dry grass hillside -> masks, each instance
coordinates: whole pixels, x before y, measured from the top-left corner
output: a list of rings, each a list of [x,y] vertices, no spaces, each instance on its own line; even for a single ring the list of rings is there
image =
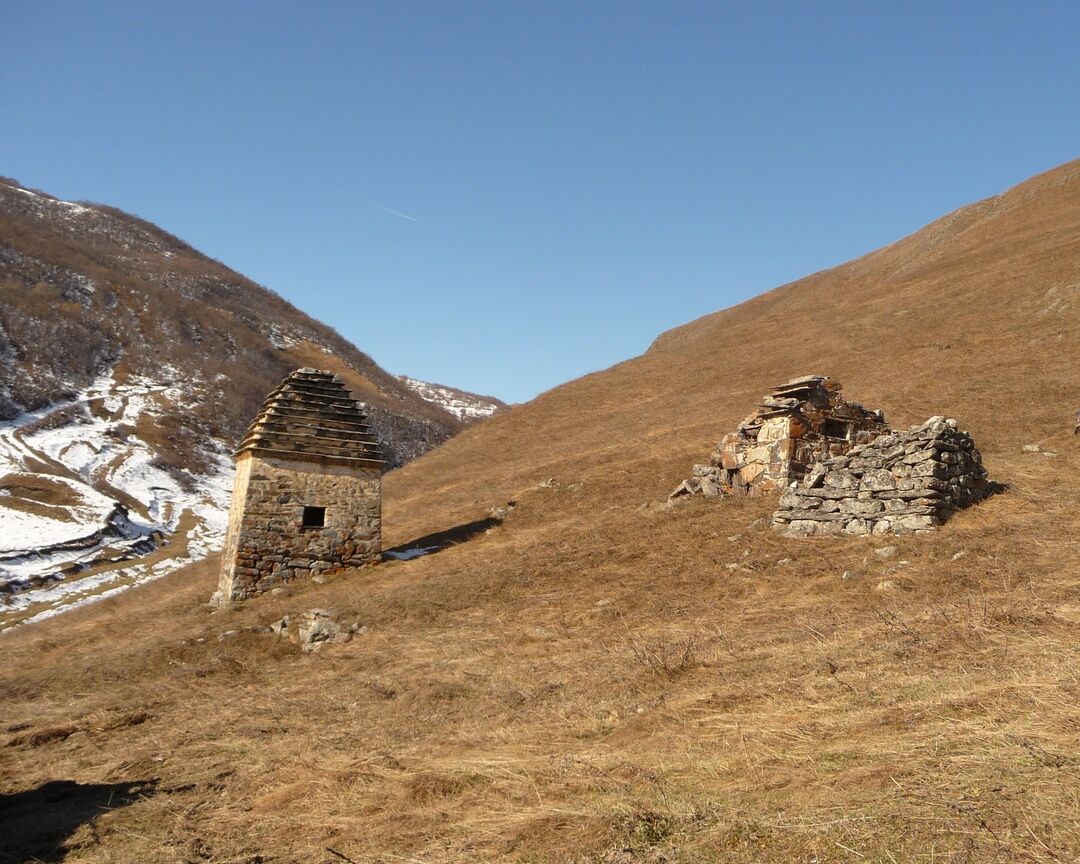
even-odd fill
[[[1070,862],[1080,860],[1080,446],[1070,432],[1080,392],[1080,163],[1072,163],[941,220],[892,246],[665,334],[641,357],[558,388],[464,433],[385,479],[385,545],[402,544],[489,517],[492,508],[516,501],[503,523],[427,557],[364,568],[325,585],[299,585],[218,615],[204,608],[215,580],[212,562],[52,621],[3,635],[0,860],[147,862],[719,862]],[[770,531],[768,500],[659,502],[768,386],[809,371],[838,377],[848,397],[882,409],[896,426],[947,413],[972,432],[992,474],[1009,488],[927,537],[793,540]],[[309,656],[258,628],[287,613],[317,607],[367,625],[353,641]]]

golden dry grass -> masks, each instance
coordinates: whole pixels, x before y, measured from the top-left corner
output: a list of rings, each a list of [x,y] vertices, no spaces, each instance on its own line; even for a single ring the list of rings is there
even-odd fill
[[[362,569],[324,585],[299,585],[217,615],[202,606],[214,586],[214,561],[3,639],[2,793],[17,793],[57,779],[99,784],[154,780],[157,791],[74,829],[66,841],[68,861],[257,862],[634,862],[1059,862],[1080,860],[1080,665],[1079,445],[1069,431],[1080,392],[1080,164],[1074,163],[943,220],[884,250],[666,334],[642,357],[572,383],[470,430],[385,480],[386,546],[478,519],[512,499],[518,503],[502,526],[431,556]],[[702,501],[667,509],[658,503],[770,384],[810,371],[839,377],[850,397],[881,408],[896,425],[946,412],[973,432],[994,478],[1010,487],[927,538],[791,540],[769,530],[769,500]],[[368,626],[354,641],[310,656],[254,627],[315,606]],[[1057,456],[1022,452],[1035,441]]]

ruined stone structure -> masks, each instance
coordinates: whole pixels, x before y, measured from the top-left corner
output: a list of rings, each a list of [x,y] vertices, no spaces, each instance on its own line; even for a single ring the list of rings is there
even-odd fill
[[[853,446],[846,454],[817,462],[800,482],[783,491],[773,524],[791,534],[807,535],[843,533],[857,535],[927,531],[944,522],[952,513],[985,497],[992,491],[980,454],[969,434],[958,429],[955,420],[935,417],[904,432],[892,432],[878,436],[872,442]]]
[[[941,524],[955,511],[979,501],[993,491],[972,438],[951,419],[936,417],[906,431],[889,430],[882,413],[842,399],[840,385],[824,376],[806,376],[774,388],[735,432],[725,435],[708,465],[694,465],[693,476],[674,490],[670,499],[688,495],[761,494],[782,490],[772,524],[794,535],[845,534],[858,535],[928,531]]]
[[[216,603],[225,603],[250,597],[291,579],[308,577],[377,560],[381,550],[381,475],[384,464],[364,413],[337,375],[305,367],[292,373],[269,395],[235,455],[237,470]]]
[[[698,494],[713,498],[723,493],[764,493],[783,488],[802,478],[816,460],[844,454],[854,446],[865,443],[888,430],[882,411],[872,411],[843,399],[840,384],[824,376],[814,375],[792,380],[773,389],[735,431],[724,436],[708,465],[694,465],[692,477],[677,488],[670,497]]]

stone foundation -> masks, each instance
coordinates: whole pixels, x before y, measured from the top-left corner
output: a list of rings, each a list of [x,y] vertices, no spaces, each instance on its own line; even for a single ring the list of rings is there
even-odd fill
[[[272,458],[245,453],[238,458],[232,510],[225,545],[217,603],[241,600],[295,578],[306,578],[378,560],[381,550],[381,477],[377,468],[362,472],[354,468],[312,461]],[[305,506],[323,509],[323,526],[303,525]]]
[[[936,417],[905,432],[888,432],[865,444],[855,445],[846,454],[813,464],[801,482],[793,483],[780,497],[773,524],[791,535],[845,534],[858,535],[929,531],[944,522],[952,513],[985,497],[992,491],[979,452],[969,434],[958,429],[955,420]]]

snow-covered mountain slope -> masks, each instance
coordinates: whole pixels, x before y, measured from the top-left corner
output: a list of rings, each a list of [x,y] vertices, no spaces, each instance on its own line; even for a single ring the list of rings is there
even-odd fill
[[[426,382],[406,376],[397,376],[400,381],[425,401],[438,406],[459,420],[476,420],[485,419],[502,410],[507,408],[506,403],[492,397],[480,396],[443,385]]]
[[[268,392],[296,367],[313,366],[338,373],[366,408],[389,468],[397,467],[449,439],[481,414],[455,413],[428,401],[327,326],[315,321],[276,295],[150,223],[107,206],[63,201],[0,177],[0,626],[52,612],[160,574],[219,545],[230,492],[231,460],[227,456]]]
[[[165,574],[218,548],[224,535],[232,478],[232,465],[221,440],[207,440],[205,457],[212,470],[179,479],[156,465],[153,445],[138,434],[162,414],[162,406],[184,405],[198,388],[179,389],[174,383],[139,379],[121,386],[107,373],[73,398],[0,425],[0,629],[24,621],[37,620]]]

